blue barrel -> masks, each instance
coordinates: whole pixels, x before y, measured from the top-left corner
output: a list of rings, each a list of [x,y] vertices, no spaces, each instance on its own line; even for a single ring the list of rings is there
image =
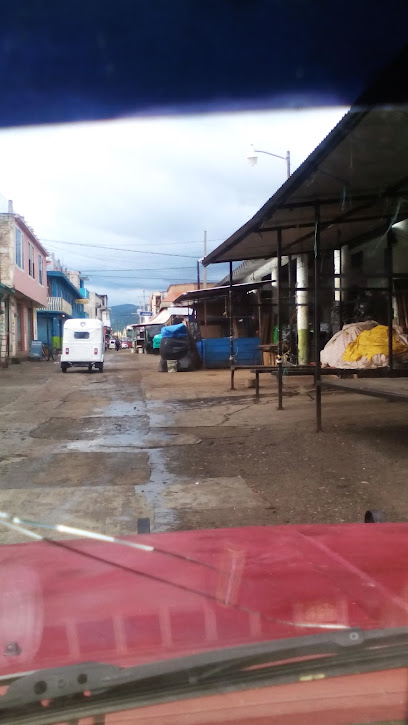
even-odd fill
[[[33,359],[41,359],[42,357],[42,341],[40,340],[33,340],[31,341],[30,354],[30,358]]]

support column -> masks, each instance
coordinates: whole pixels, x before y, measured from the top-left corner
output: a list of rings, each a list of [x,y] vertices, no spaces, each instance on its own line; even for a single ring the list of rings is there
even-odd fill
[[[257,298],[258,318],[258,322],[259,338],[262,345],[262,300],[261,291],[259,288],[257,291]]]
[[[341,301],[341,281],[340,276],[336,276],[341,274],[341,249],[335,249],[333,255],[334,253],[334,272],[335,276],[334,297],[335,302],[339,304]]]
[[[303,254],[298,256],[296,262],[297,266],[296,273],[296,285],[298,289],[296,294],[297,316],[298,344],[298,365],[306,365],[309,361],[309,317],[308,294],[307,288],[308,286],[308,254]]]
[[[348,245],[341,246],[340,255],[341,283],[341,318],[340,323],[342,328],[345,321],[349,321],[347,315],[349,296],[351,265],[351,257]]]
[[[233,278],[232,261],[229,264],[229,336],[230,356],[229,354],[231,377],[231,390],[235,389],[234,388],[234,355],[233,332],[233,315],[232,292]]]
[[[319,433],[322,429],[321,406],[321,389],[320,385],[321,377],[320,348],[320,266],[321,262],[320,247],[320,207],[316,204],[315,211],[315,234],[314,257],[314,341],[315,363],[316,410],[316,429]]]
[[[391,374],[393,370],[393,347],[392,343],[393,331],[393,319],[394,315],[393,308],[393,232],[390,228],[387,233],[387,292],[388,290],[387,299],[388,336],[388,369]]]
[[[293,278],[292,261],[292,257],[290,254],[287,258],[288,262],[288,311],[289,333],[289,358],[292,362],[293,344],[293,325],[292,323],[293,319],[294,301]]]
[[[203,346],[203,368],[206,369],[206,351],[205,347],[207,339],[208,339],[207,328],[207,303],[205,298],[204,300],[204,317],[205,337],[205,342]]]
[[[281,281],[282,258],[281,249],[281,230],[278,228],[277,235],[277,288],[278,298],[277,302],[278,332],[278,356],[277,360],[278,370],[278,410],[283,410],[283,381],[282,358],[282,309],[281,292],[282,294]]]

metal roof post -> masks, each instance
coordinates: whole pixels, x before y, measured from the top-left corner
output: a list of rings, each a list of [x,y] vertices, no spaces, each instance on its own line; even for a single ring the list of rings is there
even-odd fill
[[[394,315],[393,310],[393,242],[394,234],[391,225],[391,220],[390,222],[390,226],[387,232],[387,252],[386,256],[387,262],[387,288],[388,292],[387,297],[388,340],[388,370],[392,375],[393,367],[393,319]]]
[[[316,203],[315,210],[315,233],[314,256],[314,341],[315,363],[316,410],[316,431],[321,433],[322,427],[321,404],[321,388],[320,384],[321,380],[320,343],[320,265],[321,261],[320,246],[320,205]]]
[[[292,362],[293,336],[293,311],[296,310],[296,305],[294,301],[293,288],[293,277],[292,256],[288,254],[288,313],[289,335],[289,350],[288,352],[289,358]]]
[[[229,358],[230,360],[231,382],[231,390],[234,390],[234,355],[233,332],[233,309],[232,296],[233,276],[232,263],[230,260],[229,265],[229,330],[230,350],[230,354]]]
[[[282,366],[283,362],[282,357],[282,321],[281,278],[282,264],[281,266],[282,248],[282,233],[281,229],[277,229],[277,284],[278,302],[277,306],[278,338],[278,354],[277,358],[278,372],[278,410],[283,410],[283,373]]]

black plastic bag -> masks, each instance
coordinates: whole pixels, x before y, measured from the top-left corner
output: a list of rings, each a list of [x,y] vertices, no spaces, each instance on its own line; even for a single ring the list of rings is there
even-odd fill
[[[193,371],[194,368],[191,353],[189,353],[178,360],[177,369],[178,372],[188,372]]]
[[[161,357],[165,360],[178,360],[183,357],[189,352],[190,344],[188,338],[162,338],[160,344],[160,353]]]

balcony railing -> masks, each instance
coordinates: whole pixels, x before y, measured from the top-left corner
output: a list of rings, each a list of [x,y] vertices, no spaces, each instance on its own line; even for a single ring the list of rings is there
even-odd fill
[[[72,305],[61,297],[48,297],[48,304],[46,310],[50,311],[60,312],[72,316]]]

